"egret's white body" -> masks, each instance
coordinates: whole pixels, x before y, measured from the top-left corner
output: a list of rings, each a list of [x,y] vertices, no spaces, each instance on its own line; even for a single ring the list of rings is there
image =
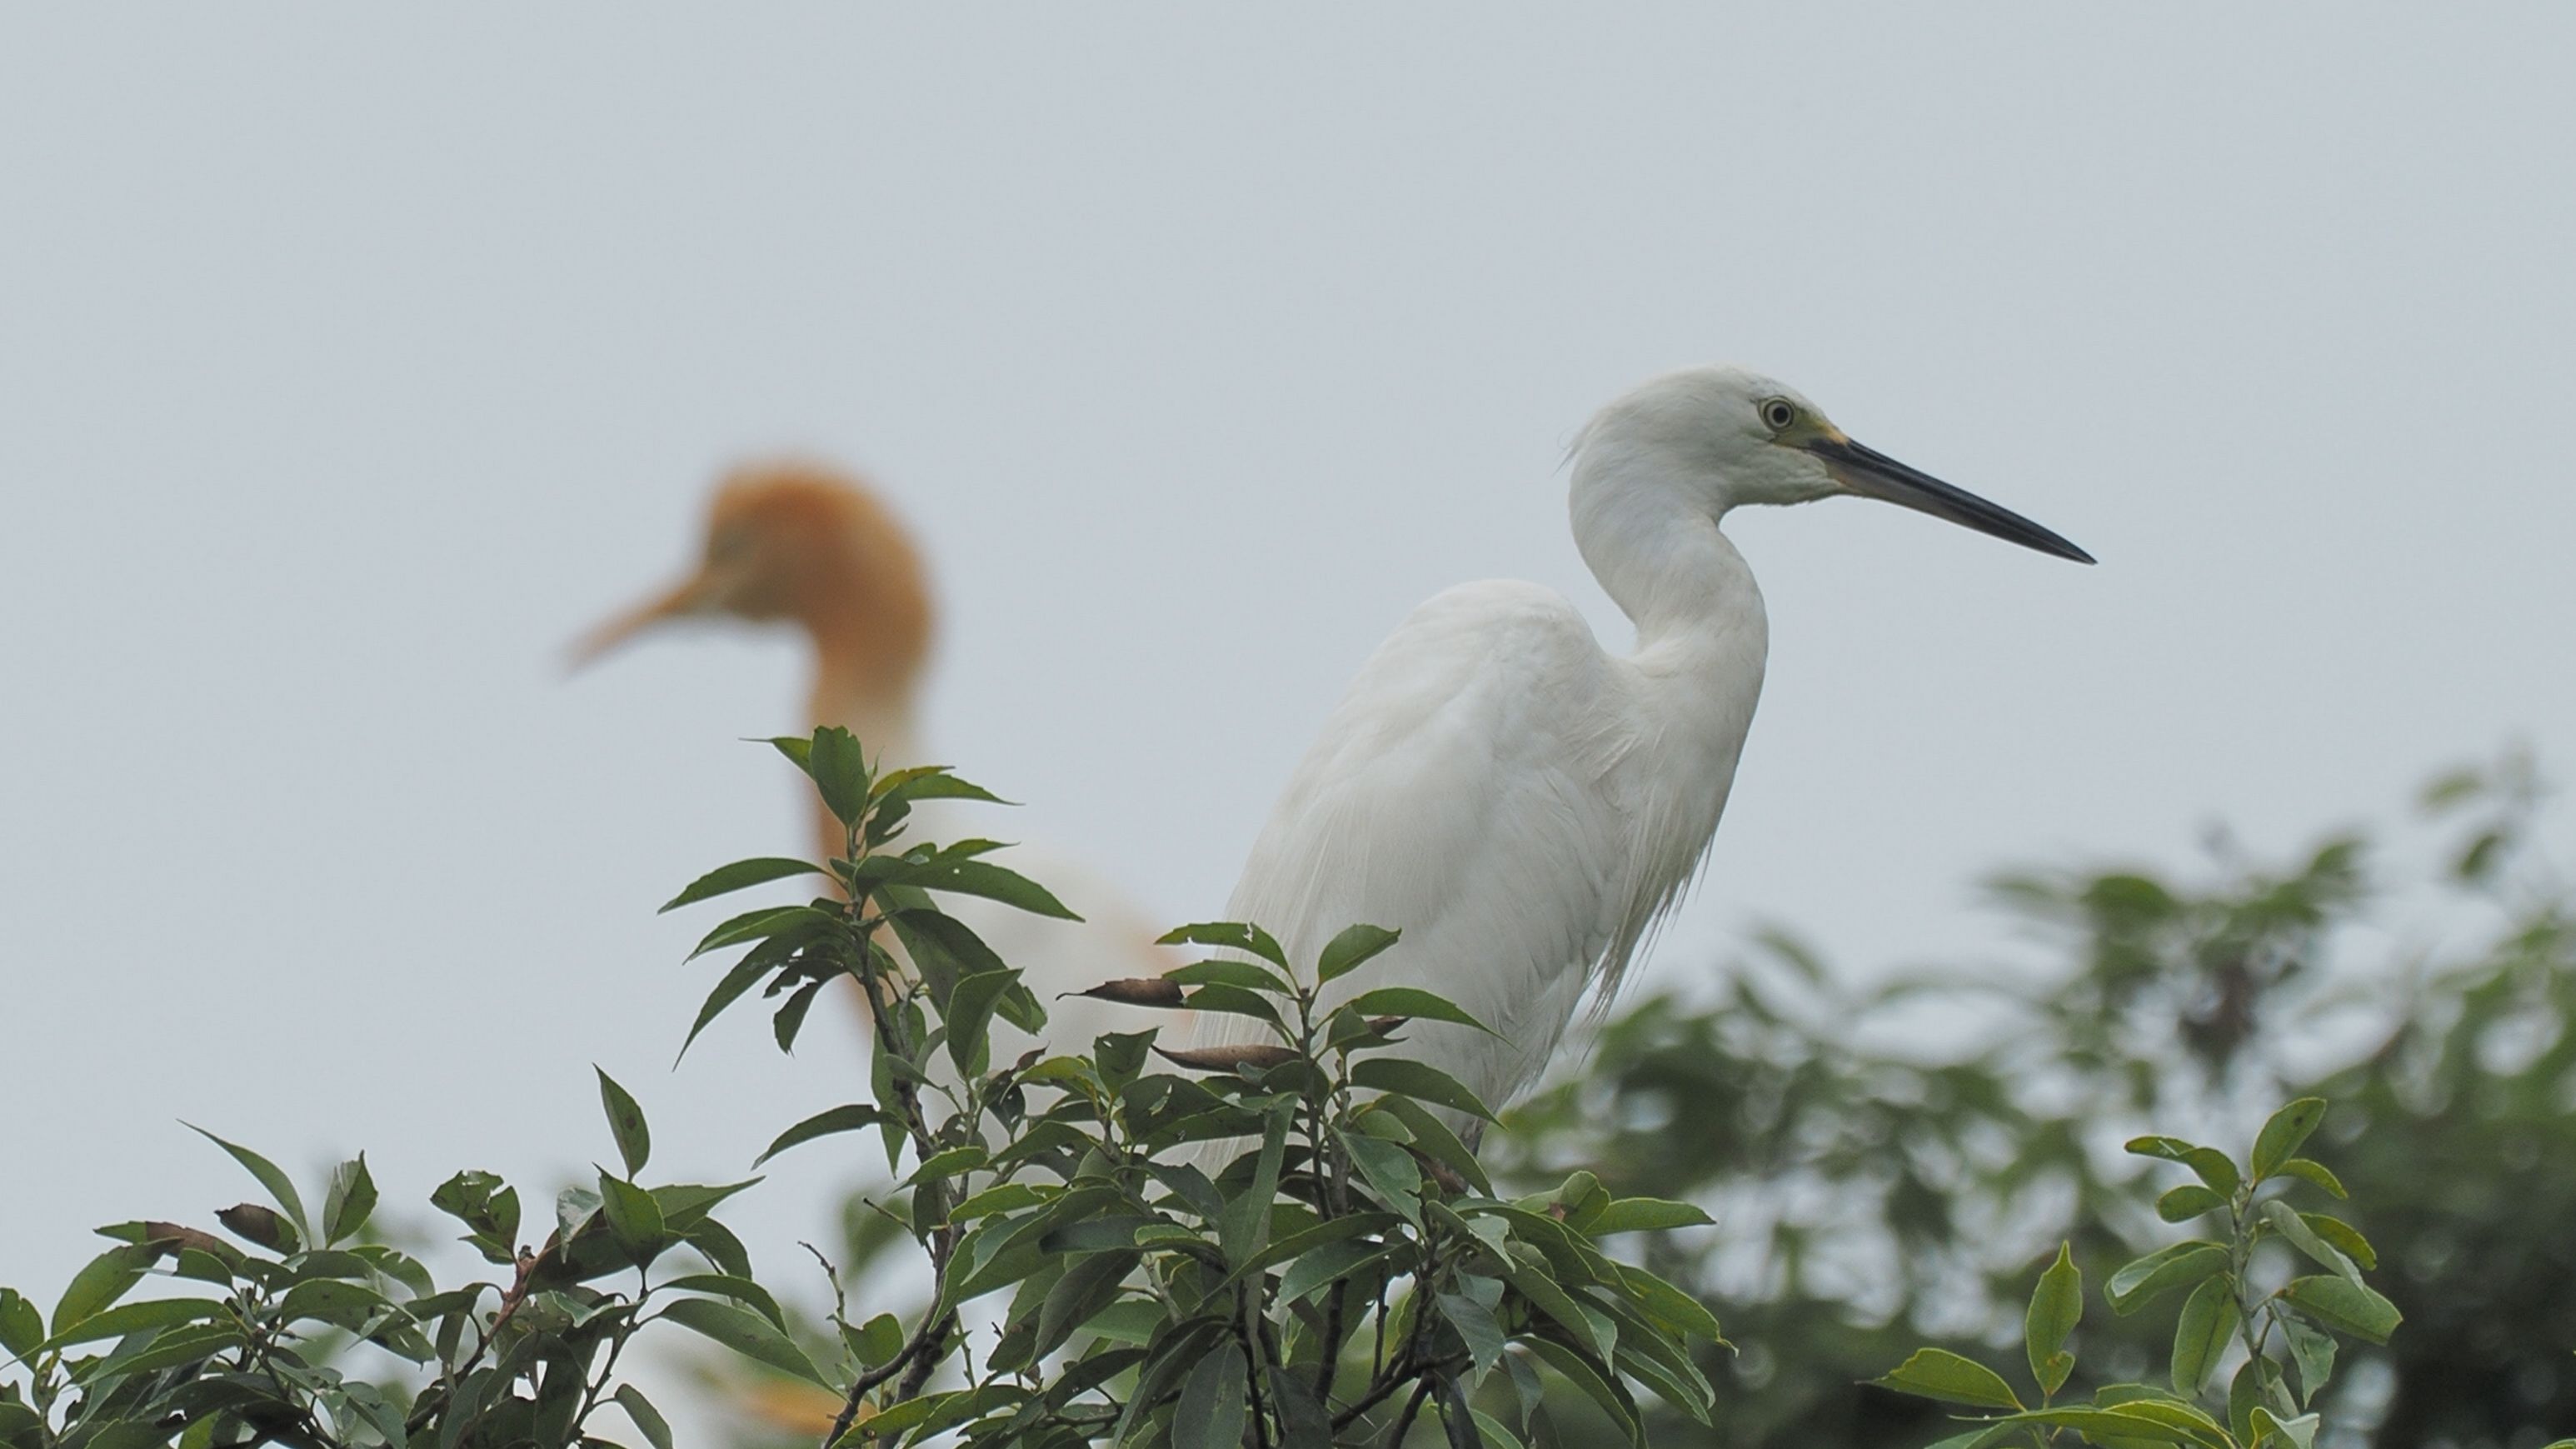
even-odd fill
[[[1539,585],[1498,580],[1455,587],[1422,604],[1366,663],[1296,772],[1252,850],[1228,914],[1269,928],[1303,969],[1341,928],[1363,922],[1400,930],[1399,945],[1326,989],[1328,1003],[1389,983],[1436,990],[1494,1029],[1491,1037],[1456,1025],[1413,1024],[1407,1049],[1500,1107],[1538,1077],[1591,987],[1607,998],[1697,872],[1722,814],[1758,700],[1768,650],[1765,605],[1748,565],[1719,527],[1731,507],[1858,493],[1903,503],[2066,557],[2091,560],[2048,531],[1854,444],[1793,390],[1738,368],[1710,366],[1655,379],[1601,410],[1573,445],[1572,529],[1587,565],[1637,629],[1628,654],[1605,651],[1570,601]],[[1195,1032],[1203,1045],[1252,1039],[1247,1018],[1205,1016]]]

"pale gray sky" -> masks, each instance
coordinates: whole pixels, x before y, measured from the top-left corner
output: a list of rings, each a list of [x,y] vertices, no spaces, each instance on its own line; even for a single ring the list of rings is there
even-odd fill
[[[707,864],[800,841],[805,818],[778,761],[733,739],[797,725],[800,661],[787,642],[707,635],[560,679],[560,644],[682,561],[711,475],[747,453],[815,449],[871,470],[932,545],[947,610],[932,737],[969,772],[1033,806],[1005,827],[1077,848],[1169,919],[1214,914],[1276,788],[1354,666],[1415,600],[1462,578],[1519,574],[1564,588],[1623,643],[1567,538],[1559,450],[1594,405],[1652,371],[1725,357],[1792,380],[1863,440],[2038,518],[2101,556],[2087,571],[1893,509],[1845,502],[1738,520],[1774,620],[1770,685],[1706,882],[1653,977],[1704,975],[1750,922],[1785,919],[1850,963],[2003,949],[1969,882],[2000,862],[2136,851],[2177,859],[2220,813],[2265,848],[2389,807],[2429,768],[2517,736],[2576,760],[2571,474],[2576,10],[2482,7],[1301,7],[1291,28],[1238,8],[575,5],[540,8],[14,7],[0,14],[1,920],[10,957],[0,995],[0,1278],[49,1296],[114,1218],[205,1215],[251,1189],[180,1115],[306,1167],[365,1145],[394,1204],[468,1164],[535,1179],[609,1152],[587,1073],[594,1058],[639,1092],[674,1170],[738,1174],[759,1137],[842,1094],[847,1052],[781,1063],[748,1018],[664,1071],[709,971],[678,964],[702,920],[655,919],[652,906]],[[783,1271],[835,1165],[819,1153],[749,1201],[755,1255]]]

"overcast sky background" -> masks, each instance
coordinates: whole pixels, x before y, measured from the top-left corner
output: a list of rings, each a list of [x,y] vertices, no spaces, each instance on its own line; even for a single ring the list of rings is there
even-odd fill
[[[1732,358],[1795,382],[1860,439],[2040,519],[2102,558],[2084,570],[1883,506],[1843,502],[1731,520],[1771,603],[1771,676],[1708,879],[1648,979],[1706,977],[1754,922],[1788,921],[1854,968],[2011,949],[1972,883],[1997,864],[2135,854],[2184,863],[2214,818],[2271,851],[2335,824],[2392,817],[2426,771],[2517,737],[2576,761],[2571,461],[2576,10],[2530,7],[2192,9],[1305,6],[1290,29],[1241,9],[584,6],[481,10],[15,6],[0,15],[0,865],[0,1279],[50,1298],[109,1220],[206,1215],[252,1189],[181,1115],[310,1171],[359,1146],[405,1208],[457,1166],[503,1170],[538,1198],[586,1159],[609,1159],[587,1061],[634,1087],[655,1122],[659,1171],[733,1177],[775,1128],[845,1095],[854,1057],[823,1032],[787,1063],[747,1017],[666,1070],[710,970],[678,961],[705,921],[652,908],[708,864],[802,843],[806,818],[782,763],[734,739],[799,727],[803,660],[787,639],[711,632],[561,677],[564,641],[683,564],[713,475],[746,455],[813,450],[872,473],[933,550],[945,616],[929,733],[941,755],[1031,807],[999,830],[1073,847],[1170,921],[1216,914],[1271,798],[1352,670],[1413,603],[1453,581],[1514,574],[1563,588],[1624,647],[1566,532],[1560,450],[1594,405],[1656,370]],[[841,1167],[810,1148],[740,1214],[757,1260],[783,1273]]]

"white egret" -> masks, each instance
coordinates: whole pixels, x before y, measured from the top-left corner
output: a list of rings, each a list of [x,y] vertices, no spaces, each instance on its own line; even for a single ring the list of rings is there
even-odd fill
[[[576,665],[596,658],[642,633],[686,619],[719,618],[794,625],[814,651],[809,720],[847,727],[886,769],[933,762],[919,744],[919,686],[931,653],[935,611],[920,551],[890,508],[859,480],[817,463],[776,462],[738,468],[722,482],[710,507],[701,561],[680,583],[601,624],[574,648]],[[1058,922],[961,896],[946,903],[1025,977],[1052,1014],[1047,1037],[1060,1050],[1087,1050],[1099,1031],[1132,1029],[1133,1020],[1105,1002],[1058,996],[1114,978],[1157,974],[1181,958],[1151,943],[1156,931],[1100,874],[1050,851],[1010,851],[1010,864],[1042,881],[1085,920]],[[913,812],[912,836],[942,841],[997,831],[992,807],[931,801]],[[818,860],[841,853],[843,830],[817,803]],[[1008,1061],[1031,1043],[1012,1027],[996,1021],[995,1059]]]
[[[1568,599],[1534,583],[1496,580],[1454,587],[1420,606],[1365,664],[1294,775],[1251,851],[1227,915],[1271,929],[1301,968],[1344,926],[1364,922],[1401,930],[1400,944],[1326,990],[1329,1003],[1376,985],[1411,984],[1441,992],[1498,1033],[1416,1022],[1407,1047],[1499,1108],[1538,1077],[1590,987],[1606,1004],[1652,931],[1695,878],[1728,797],[1764,675],[1768,625],[1755,577],[1719,525],[1739,505],[1790,504],[1849,494],[1898,503],[2061,558],[2090,563],[2090,555],[2045,528],[1855,443],[1794,389],[1737,367],[1712,365],[1655,378],[1599,410],[1572,446],[1571,523],[1585,563],[1637,629],[1632,653],[1606,652]],[[1202,1046],[1252,1040],[1247,1018],[1205,1014],[1191,1033]]]

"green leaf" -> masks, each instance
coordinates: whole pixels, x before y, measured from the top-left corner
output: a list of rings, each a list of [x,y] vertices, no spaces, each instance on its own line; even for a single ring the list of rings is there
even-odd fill
[[[1355,1132],[1341,1134],[1339,1139],[1363,1179],[1389,1206],[1409,1220],[1419,1221],[1421,1214],[1420,1200],[1422,1180],[1419,1166],[1405,1149],[1394,1143]]]
[[[35,1305],[14,1289],[0,1288],[0,1348],[13,1358],[23,1358],[32,1353],[45,1337],[44,1319]]]
[[[1455,1023],[1498,1037],[1489,1027],[1449,1001],[1431,992],[1410,987],[1395,986],[1378,988],[1362,993],[1344,1005],[1365,1017],[1390,1016]]]
[[[110,1374],[127,1375],[150,1373],[183,1365],[199,1365],[216,1354],[233,1351],[243,1344],[243,1336],[237,1324],[218,1322],[195,1327],[180,1327],[159,1332],[146,1341],[121,1345],[91,1381]],[[0,1418],[0,1442],[6,1442],[5,1418]]]
[[[1590,1357],[1550,1338],[1524,1338],[1525,1346],[1560,1374],[1585,1392],[1608,1415],[1633,1446],[1642,1446],[1644,1441],[1634,1399],[1614,1379],[1604,1376]]]
[[[805,766],[826,807],[845,826],[855,825],[867,811],[871,783],[862,744],[845,728],[825,725],[813,734]]]
[[[833,1386],[794,1343],[784,1333],[757,1314],[715,1299],[693,1298],[670,1302],[658,1316],[685,1326],[750,1359],[828,1389]]]
[[[1318,966],[1318,985],[1327,984],[1354,970],[1395,944],[1400,936],[1399,932],[1372,925],[1354,924],[1341,931],[1321,951]],[[1428,1014],[1378,1012],[1370,1014]]]
[[[2328,1215],[2303,1213],[2298,1216],[2310,1230],[2350,1258],[2364,1270],[2376,1269],[2378,1263],[2377,1255],[2367,1239],[2348,1223]]]
[[[2176,1162],[2191,1168],[2209,1188],[2223,1197],[2232,1196],[2242,1181],[2235,1163],[2220,1151],[2166,1136],[2145,1136],[2126,1142],[2125,1149],[2128,1153]]]
[[[844,1340],[861,1365],[866,1368],[874,1368],[891,1361],[901,1350],[905,1342],[903,1326],[891,1312],[877,1314],[858,1328],[845,1331]]]
[[[558,1192],[555,1203],[557,1234],[568,1243],[603,1206],[604,1200],[599,1193],[584,1188],[568,1187]]]
[[[600,1170],[598,1174],[601,1207],[610,1231],[620,1247],[640,1262],[651,1259],[667,1245],[667,1233],[663,1215],[651,1192]]]
[[[292,1221],[301,1239],[310,1239],[313,1235],[303,1204],[291,1179],[268,1160],[257,1153],[227,1141],[193,1124],[184,1124],[222,1148],[255,1177]]]
[[[2168,1247],[2134,1260],[2114,1273],[2105,1286],[2106,1297],[2116,1313],[2126,1315],[2167,1290],[2191,1284],[2229,1267],[2229,1250],[2223,1245],[2194,1239]]]
[[[1257,925],[1225,922],[1206,922],[1181,926],[1158,938],[1157,944],[1193,944],[1244,951],[1285,971],[1290,969],[1286,954],[1274,937]]]
[[[1143,1257],[1134,1250],[1112,1251],[1083,1256],[1049,1289],[1040,1310],[1031,1357],[1042,1360],[1120,1296],[1123,1281]]]
[[[1197,987],[1189,993],[1185,1004],[1189,1009],[1247,1016],[1269,1023],[1282,1035],[1286,1035],[1285,1020],[1266,993],[1223,982],[1212,982]]]
[[[1270,1366],[1267,1371],[1272,1408],[1280,1422],[1279,1449],[1332,1449],[1331,1415],[1306,1380],[1303,1367]],[[1504,1439],[1491,1442],[1486,1449],[1518,1449],[1516,1440]]]
[[[2209,1449],[2231,1449],[2225,1428],[2195,1405],[2155,1396],[2154,1391],[2141,1384],[2139,1396],[2106,1403],[2105,1396],[2097,1396],[2097,1406],[2115,1416],[2132,1421],[2143,1421],[2156,1427],[2151,1432],[2172,1432],[2182,1436],[2180,1442],[2193,1443]]]
[[[227,1305],[212,1299],[161,1299],[129,1303],[100,1310],[58,1328],[40,1347],[45,1352],[79,1344],[114,1338],[147,1329],[168,1328],[187,1323],[223,1318]]]
[[[1016,872],[990,862],[970,859],[930,865],[910,874],[905,883],[932,891],[969,895],[991,900],[1040,916],[1071,921],[1083,919],[1043,887]]]
[[[718,1273],[684,1275],[658,1285],[658,1290],[695,1292],[728,1299],[750,1307],[783,1331],[787,1326],[782,1310],[768,1290],[757,1283],[735,1275]]]
[[[800,860],[776,857],[763,857],[735,861],[701,876],[658,910],[663,913],[712,898],[776,880],[807,874],[829,874],[822,867]]]
[[[826,982],[822,979],[814,979],[799,987],[775,1011],[773,1017],[773,1039],[783,1053],[791,1053],[806,1017]]]
[[[288,1290],[278,1302],[278,1313],[289,1320],[306,1319],[332,1324],[355,1333],[365,1332],[388,1319],[408,1323],[412,1315],[383,1295],[361,1284],[330,1279],[307,1279]]]
[[[1626,1292],[1646,1315],[1669,1331],[1718,1343],[1724,1342],[1718,1320],[1701,1302],[1643,1268],[1616,1264],[1617,1286]]]
[[[682,1234],[683,1238],[721,1272],[731,1277],[750,1278],[752,1270],[747,1251],[730,1229],[712,1218],[700,1218],[683,1227],[674,1227],[676,1219],[664,1202],[665,1224]],[[663,1199],[657,1194],[657,1203]]]
[[[627,1175],[631,1178],[640,1173],[649,1158],[650,1136],[644,1113],[635,1099],[606,1073],[594,1064],[602,1104]]]
[[[1273,1108],[1266,1117],[1264,1137],[1249,1184],[1228,1203],[1217,1224],[1221,1251],[1230,1263],[1245,1263],[1267,1245],[1272,1205],[1277,1189],[1294,1102],[1287,1102]]]
[[[2249,1441],[2253,1438],[2252,1413],[2259,1407],[2283,1413],[2294,1412],[2282,1383],[2278,1367],[2268,1357],[2257,1356],[2246,1359],[2231,1381],[2228,1396],[2230,1422],[2240,1440]]]
[[[1185,986],[1220,984],[1273,995],[1293,995],[1293,989],[1286,977],[1266,966],[1250,961],[1220,958],[1191,963],[1164,973],[1163,979]]]
[[[2256,1447],[2279,1441],[2299,1449],[2311,1449],[2321,1420],[2321,1415],[2309,1414],[2291,1418],[2281,1418],[2271,1413],[2268,1408],[2258,1406],[2251,1410],[2250,1419]]]
[[[788,1149],[821,1137],[872,1127],[885,1120],[883,1112],[871,1104],[849,1104],[829,1109],[807,1118],[784,1131],[755,1160],[752,1166],[756,1168]]]
[[[626,1413],[629,1419],[644,1436],[653,1449],[673,1449],[674,1442],[671,1430],[666,1420],[639,1389],[630,1383],[620,1385],[613,1395],[614,1400]]]
[[[898,1403],[868,1420],[864,1426],[839,1442],[841,1446],[877,1445],[890,1444],[903,1433],[926,1425],[951,1423],[960,1401],[969,1398],[969,1391],[934,1391]]]
[[[2025,1347],[2032,1373],[2044,1392],[2052,1394],[2062,1386],[2073,1365],[2073,1356],[2061,1352],[2081,1315],[2081,1273],[2072,1262],[2070,1245],[2062,1243],[2059,1254],[2039,1278],[2025,1314]]]
[[[2209,1212],[2227,1208],[2228,1200],[2205,1185],[2188,1184],[2171,1189],[2158,1199],[2156,1209],[2160,1218],[2169,1223],[2180,1223]]]
[[[1991,1408],[2020,1409],[2022,1405],[2007,1383],[1991,1369],[1959,1355],[1936,1348],[1920,1348],[1895,1370],[1872,1383],[1895,1391],[1944,1402]]]
[[[433,1193],[430,1206],[453,1217],[467,1226],[478,1246],[489,1249],[486,1256],[499,1263],[511,1263],[520,1219],[520,1205],[516,1192],[493,1173],[469,1170],[456,1173]]]
[[[945,1149],[924,1160],[903,1183],[908,1186],[947,1178],[985,1166],[990,1157],[989,1150],[979,1145],[970,1144]]]
[[[1404,1096],[1381,1096],[1363,1110],[1384,1113],[1400,1121],[1412,1135],[1414,1149],[1450,1167],[1478,1192],[1490,1196],[1495,1192],[1489,1177],[1457,1133],[1432,1110]],[[1584,1231],[1598,1233],[1601,1219],[1597,1217]]]
[[[1171,1422],[1172,1449],[1240,1449],[1246,1426],[1246,1374],[1244,1357],[1239,1347],[1229,1344],[1201,1359],[1184,1382]]]
[[[1051,1201],[1060,1189],[1049,1189],[1030,1184],[1013,1182],[1000,1184],[980,1191],[954,1205],[949,1211],[949,1221],[961,1224],[998,1212],[1010,1212]]]
[[[2402,1315],[2388,1299],[2366,1286],[2336,1275],[2315,1275],[2291,1280],[2277,1295],[2325,1327],[2383,1345],[2402,1320]]]
[[[1584,1230],[1595,1238],[1623,1232],[1657,1231],[1690,1226],[1710,1225],[1714,1221],[1704,1210],[1692,1204],[1649,1197],[1633,1197],[1613,1200]]]
[[[685,1038],[679,1056],[683,1057],[698,1035],[720,1014],[762,978],[778,967],[760,959],[760,952],[756,951],[728,971],[704,1001]]]
[[[101,1253],[76,1273],[57,1301],[52,1318],[52,1329],[57,1334],[108,1308],[139,1283],[146,1268],[158,1257],[157,1250],[138,1244],[123,1244]]]
[[[2361,1282],[2359,1269],[2354,1261],[2310,1228],[2304,1219],[2283,1200],[2273,1199],[2262,1204],[2261,1219],[2278,1236],[2315,1263],[2357,1284]]]
[[[686,957],[692,961],[717,950],[759,941],[765,948],[748,954],[736,969],[756,963],[763,970],[781,968],[797,945],[831,932],[843,923],[839,914],[802,904],[766,906],[733,916],[707,932]]]
[[[2153,1412],[2133,1412],[2136,1403],[2123,1403],[2107,1408],[2072,1406],[2025,1410],[1995,1422],[2075,1430],[2093,1442],[2126,1446],[2141,1444],[2202,1444],[2199,1432],[2168,1421]]]
[[[890,799],[963,799],[983,803],[1014,804],[953,773],[953,766],[923,765],[904,768],[889,772],[872,785],[872,797],[881,802]]]
[[[1471,1368],[1480,1375],[1491,1370],[1500,1362],[1506,1346],[1506,1334],[1490,1308],[1463,1293],[1444,1293],[1437,1296],[1436,1303],[1442,1314],[1457,1332],[1469,1352]]]
[[[1496,1120],[1491,1110],[1467,1087],[1436,1067],[1412,1058],[1395,1056],[1369,1056],[1352,1065],[1349,1078],[1357,1086],[1395,1093],[1444,1106],[1490,1122]]]
[[[969,974],[955,983],[946,1016],[948,1054],[961,1073],[971,1077],[982,1073],[989,1061],[989,1030],[994,1008],[1009,989],[1020,981],[1020,973],[1012,969]]]
[[[2320,1122],[2326,1110],[2325,1100],[2314,1097],[2303,1097],[2290,1102],[2273,1114],[2259,1131],[2250,1159],[2253,1176],[2258,1182],[2273,1175],[2291,1158]]]
[[[362,1155],[341,1164],[334,1172],[327,1189],[323,1216],[327,1242],[335,1243],[357,1235],[365,1225],[378,1201],[378,1192]]]
[[[2330,1379],[2337,1352],[2336,1341],[2329,1335],[2311,1326],[2294,1314],[2281,1315],[2281,1323],[2300,1374],[2302,1400],[2312,1399]]]
[[[2205,1279],[2185,1302],[2175,1334],[2170,1365],[2171,1379],[2175,1390],[2187,1396],[2195,1396],[2230,1344],[2236,1313],[2229,1278],[2223,1275]]]
[[[1284,1306],[1292,1305],[1319,1290],[1336,1284],[1363,1264],[1388,1254],[1391,1250],[1386,1243],[1364,1238],[1354,1238],[1323,1243],[1307,1251],[1290,1263],[1281,1278],[1275,1301]]]

